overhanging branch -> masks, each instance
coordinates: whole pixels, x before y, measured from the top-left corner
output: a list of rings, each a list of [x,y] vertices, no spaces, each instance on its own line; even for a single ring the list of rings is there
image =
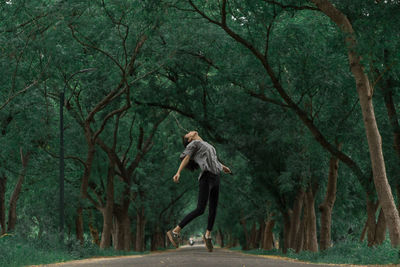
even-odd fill
[[[317,7],[305,6],[301,6],[289,5],[285,5],[276,1],[268,0],[264,0],[264,2],[271,4],[276,5],[282,8],[282,9],[286,9],[303,10],[308,10],[319,11],[320,13],[320,9],[316,8]]]

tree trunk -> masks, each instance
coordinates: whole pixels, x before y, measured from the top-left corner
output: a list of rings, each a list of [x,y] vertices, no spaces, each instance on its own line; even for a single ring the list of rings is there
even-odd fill
[[[260,248],[262,241],[261,242],[262,238],[261,240],[264,231],[265,225],[264,221],[262,219],[259,224],[259,226],[256,234],[255,243],[255,248]]]
[[[250,241],[250,237],[248,232],[246,224],[247,224],[246,219],[242,219],[241,218],[240,223],[242,226],[245,237],[245,241],[243,245],[245,245],[241,248],[244,250],[246,250],[250,249],[249,246]]]
[[[264,234],[264,238],[262,244],[262,249],[266,250],[270,250],[274,248],[273,229],[273,228],[275,224],[275,220],[271,218],[265,223]]]
[[[131,233],[131,224],[129,216],[125,216],[123,221],[124,237],[124,245],[123,249],[126,251],[130,251],[131,249],[131,239],[130,241]]]
[[[218,245],[222,244],[221,243],[221,237],[219,231],[217,231],[216,234],[215,243]]]
[[[375,240],[374,245],[381,245],[384,241],[386,237],[386,227],[385,217],[381,208],[380,211],[376,227]]]
[[[314,252],[318,252],[318,248],[317,231],[316,223],[315,204],[315,197],[313,192],[310,188],[306,193],[307,206],[308,210],[307,212],[308,216],[307,225],[307,233],[308,237],[307,250]]]
[[[227,238],[227,248],[230,248],[234,246],[233,243],[233,239],[231,230],[229,231],[228,232],[226,236]]]
[[[85,199],[87,196],[87,190],[91,173],[95,152],[95,143],[93,142],[93,138],[92,133],[90,127],[90,121],[85,124],[84,130],[88,148],[87,153],[85,164],[84,172],[81,181],[81,197]]]
[[[253,249],[257,248],[256,243],[256,239],[257,231],[256,222],[253,222],[252,228],[251,228],[249,244],[248,245],[249,249]]]
[[[305,207],[307,205],[305,201],[305,203],[303,213],[303,217],[301,221],[298,233],[297,242],[295,248],[295,252],[298,253],[303,250],[304,244],[305,235],[306,229],[306,225],[307,211]]]
[[[367,234],[368,246],[373,246],[375,242],[376,226],[376,217],[375,215],[379,205],[378,201],[376,203],[371,200],[369,195],[367,193]]]
[[[287,253],[288,246],[290,243],[290,231],[291,227],[290,220],[290,215],[287,211],[283,213],[283,221],[284,225],[283,234],[283,242],[282,249],[283,253]]]
[[[220,243],[219,243],[221,248],[225,247],[224,246],[224,234],[221,229],[220,227],[218,230],[218,231],[220,239]]]
[[[123,250],[123,249],[124,241],[123,243],[124,238],[124,234],[122,222],[122,218],[123,216],[115,211],[116,207],[114,205],[114,218],[113,222],[112,241],[114,250]]]
[[[134,232],[132,232],[131,241],[132,239],[132,248],[135,252],[136,250],[136,233]]]
[[[258,238],[259,238],[258,243],[258,247],[261,248],[263,247],[264,243],[264,239],[265,227],[267,222],[264,220],[260,220],[259,225],[260,223],[260,234]]]
[[[300,223],[301,212],[303,205],[303,201],[305,193],[304,193],[303,189],[300,188],[296,196],[293,206],[293,212],[291,218],[290,239],[290,243],[288,247],[289,248],[295,248],[297,241],[298,234]]]
[[[158,241],[158,232],[155,230],[153,230],[151,237],[151,243],[150,250],[152,251],[156,251],[158,247],[157,245]]]
[[[123,216],[124,218],[123,210],[120,204],[114,203],[113,212],[113,225],[112,240],[113,246],[115,250],[123,250],[124,231],[123,230]]]
[[[29,152],[24,155],[21,147],[20,149],[20,154],[22,165],[22,170],[20,174],[19,175],[18,180],[11,197],[10,199],[9,206],[8,221],[8,225],[7,227],[8,231],[13,231],[15,228],[17,217],[16,209],[17,207],[17,202],[21,191],[25,176],[28,162],[29,160]]]
[[[92,143],[88,144],[87,158],[85,164],[84,173],[82,177],[81,192],[80,198],[82,198],[83,199],[87,197],[87,185],[90,175],[95,151],[94,146]],[[76,230],[76,237],[80,242],[83,246],[84,240],[84,232],[83,213],[82,215],[83,210],[81,202],[81,199],[78,202],[78,206],[76,214],[75,222]]]
[[[84,242],[84,237],[83,220],[83,209],[80,203],[77,209],[75,221],[76,229],[76,237],[80,242],[82,246]]]
[[[6,219],[5,215],[6,213],[5,200],[6,186],[7,178],[3,173],[0,177],[0,224],[1,228],[0,235],[2,235],[6,233]]]
[[[135,251],[143,252],[145,249],[145,228],[146,220],[144,210],[144,206],[140,207],[137,213],[137,218],[136,225],[137,223],[136,234],[136,242]]]
[[[360,242],[362,242],[366,239],[365,238],[367,232],[368,224],[368,220],[366,220],[366,221],[363,228],[360,238]]]
[[[131,247],[131,240],[130,221],[127,209],[122,208],[118,205],[114,205],[114,220],[113,245],[115,250],[122,250],[129,251]]]
[[[153,234],[152,235],[151,250],[154,251],[158,249],[159,248],[165,248],[165,241],[164,237],[163,232],[159,226],[160,225],[157,225],[154,230]]]
[[[350,67],[356,82],[356,87],[359,98],[369,149],[372,168],[375,187],[378,195],[379,202],[383,209],[388,228],[392,246],[395,247],[400,245],[400,217],[395,205],[391,189],[387,179],[384,159],[383,157],[381,137],[377,126],[372,99],[373,90],[367,76],[364,71],[364,68],[361,62],[361,58],[357,53],[357,46],[356,35],[350,22],[346,16],[332,5],[328,0],[312,0],[322,12],[324,12],[346,34],[346,42]]]
[[[112,235],[111,237],[113,230],[113,218],[111,210],[112,208],[106,206],[106,207],[102,209],[103,221],[103,227],[101,237],[100,248],[104,249],[105,248],[109,248],[111,245]]]
[[[108,167],[107,181],[106,204],[104,208],[102,208],[103,220],[103,226],[101,240],[100,244],[100,248],[106,248],[110,247],[111,243],[111,236],[113,225],[113,217],[114,195],[114,164],[110,162],[109,169]]]
[[[126,251],[129,251],[131,247],[130,244],[131,244],[130,235],[131,237],[130,224],[130,220],[128,216],[124,216],[122,219],[122,222],[120,223],[120,227],[122,234],[122,239],[120,239],[121,244],[118,249]]]
[[[161,229],[159,229],[158,241],[157,244],[158,244],[157,247],[162,248],[166,248],[166,242],[165,235],[162,233],[166,232]]]
[[[308,224],[309,218],[309,210],[310,212],[309,206],[308,208],[309,203],[307,199],[307,196],[305,196],[304,203],[303,215],[302,220],[302,225],[301,225],[303,229],[302,230],[299,234],[301,235],[299,238],[299,243],[297,246],[296,251],[298,252],[304,250],[308,250],[309,241],[309,237],[308,233],[309,223]]]
[[[321,213],[320,224],[321,224],[320,233],[320,249],[324,250],[328,249],[331,245],[331,234],[332,214],[332,210],[336,199],[337,179],[338,175],[338,171],[339,159],[333,156],[330,159],[328,180],[326,193],[324,201],[320,204],[319,209]],[[342,150],[341,149],[342,144],[338,144],[338,150]]]

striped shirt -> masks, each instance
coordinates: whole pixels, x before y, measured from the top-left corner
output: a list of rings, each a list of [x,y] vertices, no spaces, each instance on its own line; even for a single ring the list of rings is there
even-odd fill
[[[208,171],[218,176],[222,170],[222,166],[217,157],[215,148],[207,142],[200,140],[192,140],[187,146],[183,152],[181,153],[180,157],[181,161],[186,155],[190,155],[190,159],[195,161],[199,166],[201,170],[198,180],[200,179],[204,171]]]

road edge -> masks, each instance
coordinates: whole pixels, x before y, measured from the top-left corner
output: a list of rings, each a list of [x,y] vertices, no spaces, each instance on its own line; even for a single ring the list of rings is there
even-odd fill
[[[319,262],[321,263],[303,261],[296,259],[274,255],[268,255],[254,254],[246,253],[241,250],[233,250],[226,248],[220,248],[226,250],[232,253],[239,253],[245,255],[253,256],[258,257],[272,259],[283,261],[313,265],[325,265],[334,266],[355,267],[391,267],[400,266],[399,264],[373,265],[367,265],[347,264],[341,264],[329,263]]]

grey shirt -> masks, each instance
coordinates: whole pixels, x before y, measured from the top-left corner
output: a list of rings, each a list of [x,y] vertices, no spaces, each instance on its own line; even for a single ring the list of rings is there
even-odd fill
[[[198,180],[200,179],[204,171],[209,171],[214,174],[219,175],[222,170],[222,164],[218,161],[215,148],[207,142],[199,140],[192,140],[187,146],[183,152],[181,153],[180,157],[181,161],[186,155],[190,155],[190,159],[194,160],[199,166],[201,170]]]

